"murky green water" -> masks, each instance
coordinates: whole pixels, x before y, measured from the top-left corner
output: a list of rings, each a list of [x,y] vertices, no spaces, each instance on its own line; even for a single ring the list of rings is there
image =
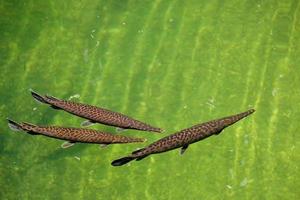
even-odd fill
[[[1,69],[0,78],[0,199],[166,199],[300,199],[299,163],[300,77],[300,4],[299,0],[271,1],[158,1],[23,1],[1,0],[0,5],[0,65]],[[191,145],[184,155],[180,157],[178,149],[118,168],[110,165],[111,161],[129,153],[144,144],[114,145],[101,150],[97,145],[79,144],[65,150],[60,149],[61,141],[39,136],[13,132],[8,129],[5,118],[9,117],[18,121],[26,121],[38,124],[72,126],[78,127],[83,120],[34,102],[29,92],[30,88],[62,98],[93,104],[121,112],[166,129],[165,135],[201,122],[240,112],[252,107],[258,110],[255,114],[227,129],[221,134]],[[149,144],[163,135],[136,131],[127,131],[122,134],[147,138]],[[106,131],[115,132],[114,128],[98,125],[92,128]]]

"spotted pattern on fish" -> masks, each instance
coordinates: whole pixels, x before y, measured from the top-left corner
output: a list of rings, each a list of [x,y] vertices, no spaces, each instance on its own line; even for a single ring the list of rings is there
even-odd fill
[[[247,111],[239,114],[226,117],[220,119],[214,120],[196,125],[173,134],[165,137],[157,141],[142,149],[135,151],[130,155],[126,157],[113,161],[111,165],[118,166],[125,164],[130,161],[135,159],[140,160],[150,155],[164,152],[172,150],[178,148],[183,147],[182,151],[183,153],[187,147],[191,144],[197,142],[210,136],[215,134],[219,134],[223,129],[235,123],[245,117],[251,114],[256,110],[251,109]]]
[[[129,137],[119,135],[115,135],[99,131],[89,129],[75,128],[69,128],[53,126],[39,126],[23,122],[24,123],[17,123],[8,119],[10,127],[13,126],[18,129],[23,130],[31,134],[36,135],[42,135],[63,140],[69,141],[73,143],[77,142],[82,143],[89,143],[106,144],[127,143],[140,142],[144,142],[146,139]]]
[[[50,104],[54,108],[63,110],[75,115],[89,120],[94,123],[96,122],[103,124],[122,128],[127,129],[133,129],[145,131],[162,132],[162,129],[154,127],[150,125],[132,118],[123,114],[115,112],[102,108],[90,105],[63,100],[58,99],[54,97],[46,95],[47,96],[42,96],[32,91],[31,92],[33,97],[37,100],[43,103]]]

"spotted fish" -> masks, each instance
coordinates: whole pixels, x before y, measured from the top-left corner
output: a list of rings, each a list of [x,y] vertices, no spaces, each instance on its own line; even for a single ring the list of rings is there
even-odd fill
[[[107,133],[89,129],[75,128],[68,128],[53,126],[39,126],[23,122],[24,123],[18,123],[8,119],[8,125],[11,129],[15,131],[19,131],[23,130],[30,134],[35,135],[42,135],[67,141],[70,143],[64,143],[63,147],[72,146],[69,144],[78,143],[91,143],[107,145],[111,144],[124,143],[144,142],[146,139],[129,137],[119,135],[115,135]]]
[[[212,135],[218,135],[222,130],[254,112],[254,108],[247,111],[239,114],[226,117],[220,119],[214,120],[196,125],[165,137],[157,141],[142,149],[132,152],[132,154],[126,157],[121,158],[112,162],[112,166],[120,166],[125,164],[133,160],[137,160],[138,161],[152,154],[156,154],[172,150],[177,148],[181,148],[181,154],[183,154],[190,144],[197,142],[208,137]]]
[[[82,126],[87,126],[93,123],[99,123],[112,126],[118,127],[124,129],[134,129],[144,131],[158,132],[162,132],[162,129],[154,127],[150,125],[132,118],[123,114],[115,112],[102,108],[90,105],[63,100],[58,99],[54,97],[46,95],[44,96],[40,95],[33,91],[31,91],[32,96],[38,101],[43,103],[50,104],[53,108],[57,109],[61,109],[65,111],[88,120],[83,123]]]

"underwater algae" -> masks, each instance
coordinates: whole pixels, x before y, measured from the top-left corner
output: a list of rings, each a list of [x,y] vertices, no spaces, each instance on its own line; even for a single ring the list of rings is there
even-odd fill
[[[0,4],[0,117],[0,185],[0,199],[271,199],[299,199],[299,115],[300,99],[299,86],[300,3],[296,0],[278,1],[274,0],[266,1],[152,1],[22,1],[2,0]],[[60,97],[103,107],[120,112],[165,129],[164,135],[128,130],[123,135],[148,138],[147,144],[196,123],[224,116],[253,107],[258,111],[252,116],[227,129],[223,134],[203,140],[180,156],[176,150],[156,156],[152,156],[140,162],[116,168],[109,165],[112,160],[145,145],[138,144],[116,145],[101,149],[96,145],[79,144],[67,149],[60,149],[61,142],[47,137],[31,137],[26,134],[14,133],[7,126],[6,117],[19,121],[28,121],[38,124],[79,127],[83,120],[38,104],[33,101],[29,93],[30,88]],[[93,128],[114,133],[116,129],[96,124]]]

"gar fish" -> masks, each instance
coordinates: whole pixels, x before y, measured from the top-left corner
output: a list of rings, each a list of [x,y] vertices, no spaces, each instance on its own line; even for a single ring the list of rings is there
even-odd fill
[[[132,152],[132,154],[126,157],[121,158],[116,160],[111,163],[114,166],[120,166],[125,164],[133,160],[139,161],[152,154],[156,154],[172,150],[177,148],[181,148],[181,154],[183,154],[186,150],[190,144],[197,142],[208,137],[212,135],[217,135],[221,133],[223,129],[235,123],[245,117],[251,114],[256,110],[252,109],[248,110],[248,111],[238,114],[202,123],[180,131],[165,137],[151,144],[146,147],[136,151]]]
[[[129,137],[119,135],[115,135],[107,133],[89,129],[75,128],[69,128],[53,126],[38,126],[33,124],[22,122],[24,123],[18,123],[8,119],[8,125],[11,129],[15,131],[19,131],[23,130],[30,134],[35,135],[42,135],[67,141],[69,142],[64,143],[62,147],[65,148],[75,143],[92,143],[105,145],[121,143],[125,143],[144,142],[146,139]]]
[[[164,130],[157,128],[145,123],[132,118],[123,114],[111,111],[106,109],[80,103],[58,99],[54,97],[46,95],[44,96],[40,95],[33,91],[31,91],[32,96],[38,101],[42,103],[50,104],[53,108],[57,109],[61,109],[65,111],[80,117],[87,119],[87,121],[83,122],[81,126],[86,126],[90,125],[94,123],[99,123],[112,126],[118,127],[124,129],[134,129],[144,131],[161,132]]]

